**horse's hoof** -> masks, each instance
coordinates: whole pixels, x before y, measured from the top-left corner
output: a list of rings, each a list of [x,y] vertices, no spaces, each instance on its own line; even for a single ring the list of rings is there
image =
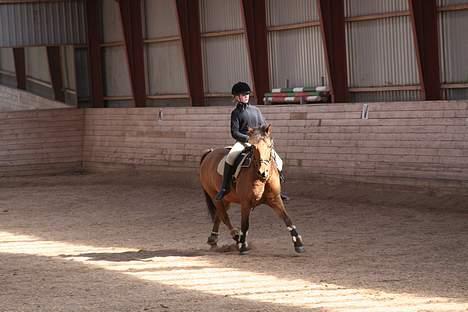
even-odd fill
[[[207,244],[211,246],[216,246],[217,244],[218,239],[216,238],[214,238],[214,239],[210,237],[209,239],[208,237]]]
[[[249,253],[250,249],[246,244],[244,245],[239,246],[239,251],[240,255],[247,255]]]
[[[248,255],[249,254],[249,250],[247,249],[243,250],[240,250],[239,253],[241,255]]]
[[[297,253],[301,253],[305,252],[305,250],[303,246],[297,246],[296,245],[295,250]]]

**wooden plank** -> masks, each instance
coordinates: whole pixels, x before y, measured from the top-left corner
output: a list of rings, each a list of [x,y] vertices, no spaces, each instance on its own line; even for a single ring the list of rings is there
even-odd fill
[[[317,21],[311,21],[309,22],[297,23],[284,25],[274,26],[269,26],[265,29],[269,32],[285,31],[289,30],[304,29],[314,27],[319,27],[321,22]]]
[[[242,29],[237,29],[239,30],[230,30],[211,32],[205,32],[200,34],[201,37],[204,38],[222,37],[231,36],[235,36],[244,34],[246,32]]]
[[[345,20],[347,22],[356,22],[369,21],[373,21],[383,19],[393,18],[398,17],[409,16],[411,12],[407,11],[400,11],[398,12],[390,12],[374,14],[364,15],[358,16],[346,17]]]

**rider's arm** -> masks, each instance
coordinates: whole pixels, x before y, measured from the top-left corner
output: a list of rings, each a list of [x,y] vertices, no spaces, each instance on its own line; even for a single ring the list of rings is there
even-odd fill
[[[231,114],[231,134],[234,139],[239,142],[244,143],[248,142],[249,136],[240,132],[240,122],[238,114],[238,112],[234,110]]]

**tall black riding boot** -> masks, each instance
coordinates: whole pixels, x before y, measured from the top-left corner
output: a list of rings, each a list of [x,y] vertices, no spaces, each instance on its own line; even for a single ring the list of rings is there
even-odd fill
[[[284,183],[285,179],[283,172],[278,170],[279,174],[280,182],[282,184]],[[283,201],[289,201],[290,199],[290,197],[284,193],[282,191],[281,194],[280,194]]]
[[[230,191],[230,187],[232,180],[233,170],[234,170],[233,166],[232,166],[226,162],[224,168],[222,185],[220,190],[215,197],[216,200],[221,200]]]

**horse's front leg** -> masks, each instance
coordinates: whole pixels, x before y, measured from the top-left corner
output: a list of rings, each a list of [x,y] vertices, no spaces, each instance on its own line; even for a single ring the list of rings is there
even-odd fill
[[[292,222],[289,216],[286,211],[284,204],[281,198],[280,194],[276,195],[266,199],[269,206],[273,208],[273,210],[277,213],[279,217],[283,219],[292,238],[293,244],[294,242],[294,247],[296,252],[300,253],[304,252],[304,248],[302,239],[297,230],[296,226]]]
[[[247,237],[249,228],[249,220],[251,211],[251,207],[249,203],[242,203],[241,206],[241,228],[240,237],[238,245],[239,251],[241,255],[244,255],[248,253],[249,249],[247,241]]]
[[[219,236],[219,226],[221,221],[219,217],[216,215],[213,225],[212,231],[208,239],[207,243],[213,248],[215,248],[217,245],[218,240]]]

